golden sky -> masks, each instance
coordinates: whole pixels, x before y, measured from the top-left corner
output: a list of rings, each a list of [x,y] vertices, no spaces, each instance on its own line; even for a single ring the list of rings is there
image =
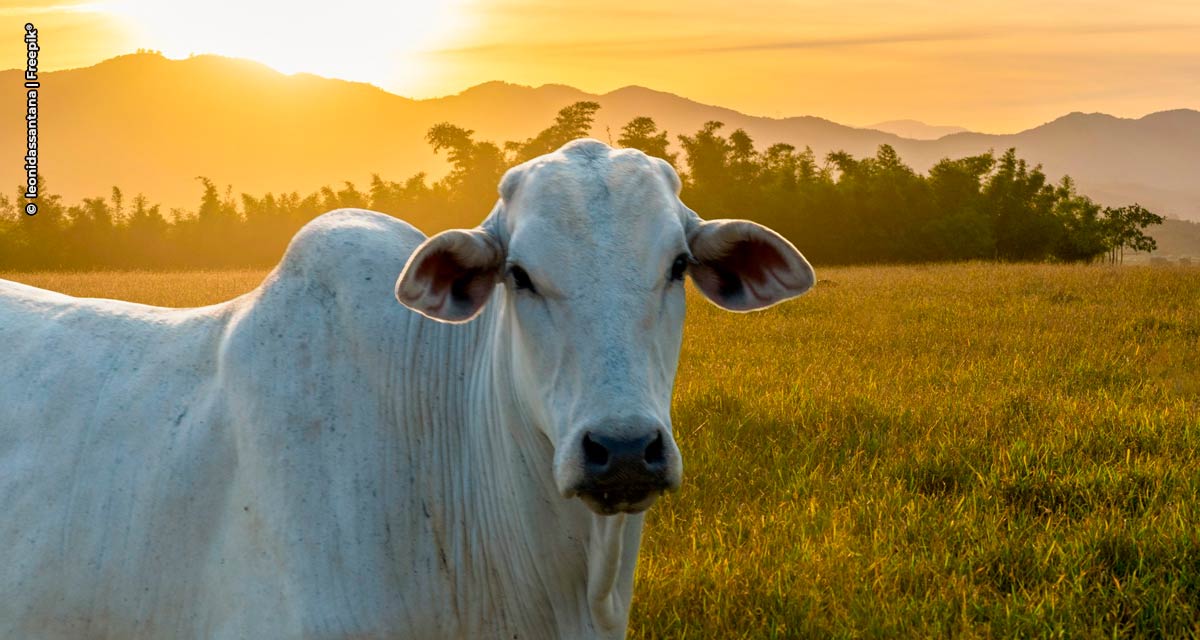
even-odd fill
[[[1200,0],[1082,1],[985,0],[888,2],[883,0],[737,1],[439,0],[305,2],[292,0],[99,0],[95,2],[0,0],[1,69],[23,64],[23,22],[39,27],[44,70],[84,66],[139,48],[156,49],[173,58],[204,52],[250,58],[287,72],[302,71],[367,82],[412,98],[445,95],[491,79],[525,84],[562,83],[599,93],[635,83],[760,116],[816,115],[855,126],[904,117],[998,133],[1028,128],[1072,111],[1100,111],[1130,118],[1169,108],[1200,108]]]

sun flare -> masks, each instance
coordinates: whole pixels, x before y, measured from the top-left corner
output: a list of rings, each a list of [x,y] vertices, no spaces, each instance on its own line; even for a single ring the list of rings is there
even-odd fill
[[[369,0],[344,0],[334,3],[297,3],[286,0],[268,0],[250,3],[239,0],[213,0],[209,2],[164,3],[156,0],[115,0],[103,3],[105,11],[128,22],[144,47],[162,51],[167,57],[178,58],[202,52],[256,60],[285,73],[303,72],[394,87],[417,85],[432,72],[421,52],[437,45],[463,26],[464,14],[455,2],[414,0],[380,3]]]

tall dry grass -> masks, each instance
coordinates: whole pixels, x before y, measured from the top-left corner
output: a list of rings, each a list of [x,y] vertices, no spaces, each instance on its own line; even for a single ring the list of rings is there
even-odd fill
[[[936,266],[820,269],[821,283],[809,296],[754,315],[727,314],[692,296],[675,401],[675,431],[685,458],[685,486],[650,511],[630,629],[634,638],[1118,636],[1181,637],[1200,632],[1200,269],[969,264]],[[263,272],[0,275],[78,295],[115,297],[171,306],[207,305],[255,287]]]

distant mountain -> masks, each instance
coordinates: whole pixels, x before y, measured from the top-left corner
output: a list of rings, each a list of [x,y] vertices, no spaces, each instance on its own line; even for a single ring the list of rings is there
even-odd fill
[[[1150,114],[1138,119],[1125,119],[1097,113],[1072,113],[1035,128],[1011,135],[955,134],[930,143],[925,147],[897,147],[903,156],[918,165],[942,156],[956,157],[988,148],[999,150],[1015,146],[1022,157],[1041,163],[1050,176],[1070,175],[1076,179],[1080,190],[1102,203],[1113,205],[1138,202],[1159,213],[1200,221],[1200,110],[1180,109]]]
[[[813,116],[774,118],[752,116],[634,85],[596,96],[565,85],[522,86],[492,81],[443,98],[412,100],[369,85],[302,74],[284,75],[258,63],[208,55],[173,61],[154,54],[134,54],[111,59],[91,67],[43,74],[41,100],[42,171],[50,189],[72,201],[106,193],[116,184],[131,195],[139,191],[168,207],[195,208],[202,187],[193,179],[202,175],[239,192],[306,191],[347,179],[363,185],[373,172],[397,181],[422,170],[437,178],[447,170],[445,160],[434,155],[423,137],[430,126],[444,120],[475,130],[478,137],[499,142],[526,139],[550,123],[559,108],[578,100],[595,100],[602,105],[593,135],[615,142],[623,125],[637,115],[651,116],[672,135],[695,132],[708,120],[724,121],[727,131],[743,127],[761,148],[778,141],[811,148],[819,155],[838,149],[860,156],[874,153],[880,144],[891,144],[910,165],[923,172],[939,159],[1016,147],[1023,158],[1042,163],[1052,179],[1069,172],[1083,192],[1109,205],[1137,201],[1160,213],[1200,220],[1200,111],[1166,111],[1135,119],[1076,113],[1011,136],[960,132],[932,140],[917,140],[882,131],[851,127]],[[18,70],[0,71],[0,149],[24,148],[24,99]],[[20,161],[0,162],[0,185],[16,185],[24,181]]]
[[[869,125],[866,128],[894,134],[906,138],[918,140],[935,140],[951,134],[969,132],[966,128],[955,126],[931,125],[916,120],[907,119],[903,120],[892,120]]]
[[[1194,261],[1200,261],[1200,223],[1175,219],[1167,219],[1162,225],[1149,228],[1149,234],[1156,239],[1157,245],[1156,255],[1174,258],[1188,258]]]

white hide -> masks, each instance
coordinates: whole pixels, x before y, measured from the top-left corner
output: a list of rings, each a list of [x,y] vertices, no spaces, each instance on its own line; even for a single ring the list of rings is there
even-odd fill
[[[220,305],[176,311],[110,300],[78,299],[0,280],[0,638],[621,638],[625,632],[643,516],[635,512],[599,516],[570,494],[580,433],[644,419],[670,430],[669,405],[683,322],[683,286],[666,278],[673,260],[706,225],[677,200],[678,179],[662,162],[593,141],[578,142],[510,171],[496,207],[480,229],[495,245],[479,255],[520,261],[540,285],[538,297],[514,289],[501,265],[468,308],[439,306],[413,274],[395,285],[409,258],[427,239],[407,223],[368,211],[340,210],[317,218],[297,234],[280,264],[255,291]],[[759,278],[751,289],[761,307],[811,287],[811,270],[787,242],[763,229],[793,253],[771,261],[804,273]],[[680,456],[668,435],[668,460],[678,485]],[[720,304],[731,289],[715,286],[704,292]],[[397,304],[395,293],[423,315]]]

